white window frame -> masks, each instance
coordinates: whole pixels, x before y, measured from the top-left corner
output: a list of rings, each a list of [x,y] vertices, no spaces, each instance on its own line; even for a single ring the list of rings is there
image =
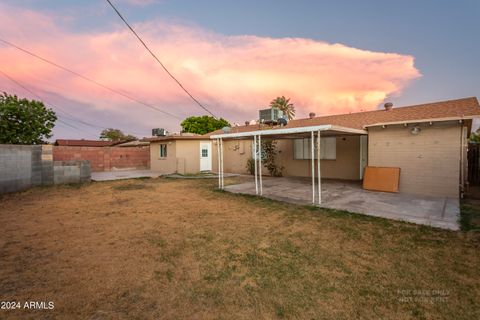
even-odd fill
[[[159,147],[159,157],[162,158],[162,159],[167,157],[168,153],[167,148],[168,150],[167,144],[160,144]]]
[[[311,138],[305,138],[301,139],[293,139],[293,156],[294,160],[311,160]],[[336,160],[336,137],[321,137],[320,146],[320,160]],[[313,148],[315,148],[314,153],[316,159],[318,158],[316,148],[316,142]]]

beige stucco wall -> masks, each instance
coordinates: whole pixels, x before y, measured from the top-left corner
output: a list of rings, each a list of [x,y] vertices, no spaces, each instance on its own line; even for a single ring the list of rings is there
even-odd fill
[[[175,173],[177,165],[176,164],[176,142],[174,141],[162,142],[167,144],[167,158],[160,158],[160,142],[152,142],[150,145],[150,166],[152,171],[158,172],[164,174],[168,174]]]
[[[336,142],[336,160],[321,160],[321,177],[335,179],[359,180],[360,156],[360,140],[359,136],[347,136],[343,137],[337,137]],[[306,177],[311,176],[311,160],[295,160],[293,153],[293,140],[281,140],[278,145],[281,152],[279,155],[279,164],[285,168],[283,172],[285,176],[299,176]]]
[[[368,162],[370,166],[401,167],[399,192],[439,196],[459,197],[459,191],[461,126],[458,122],[445,123],[421,124],[421,131],[417,136],[410,133],[411,127],[397,126],[377,127],[369,129]]]
[[[200,170],[200,140],[173,140],[175,141],[161,142],[167,144],[167,158],[160,158],[159,153],[159,148],[160,142],[156,142],[152,143],[150,148],[151,164],[151,170],[165,174],[177,173],[184,174],[197,174]],[[211,141],[205,140],[203,141],[212,143],[212,172],[217,170],[217,160],[216,145]]]
[[[224,171],[230,173],[235,173],[248,174],[246,165],[248,159],[252,157],[252,140],[236,140],[234,141],[224,141]]]
[[[195,140],[177,140],[176,143],[177,168],[177,172],[181,174],[195,174],[200,172],[199,164],[200,159],[199,152],[199,141]]]
[[[345,137],[337,137],[337,155],[336,160],[321,160],[321,177],[326,178],[355,180],[359,180],[360,142],[359,136],[347,136]],[[247,160],[252,157],[252,140],[239,140],[235,141],[224,141],[224,168],[225,172],[248,174],[246,166]],[[311,176],[311,160],[294,160],[293,140],[288,140],[278,140],[278,165],[284,167],[283,176],[293,176],[306,177]],[[263,173],[268,175],[268,171],[264,168]],[[216,171],[216,166],[213,170]]]

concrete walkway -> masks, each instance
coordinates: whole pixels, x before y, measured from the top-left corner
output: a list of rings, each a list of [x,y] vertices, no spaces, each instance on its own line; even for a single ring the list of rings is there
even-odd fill
[[[141,178],[145,177],[156,178],[162,175],[159,173],[148,170],[116,170],[118,171],[95,172],[91,172],[91,179],[94,181],[102,181],[119,180],[124,179]]]
[[[331,180],[322,180],[322,202],[321,207],[336,209],[396,220],[399,220],[451,230],[459,230],[459,200],[454,198],[434,197],[394,193],[378,192],[363,190],[360,183]],[[263,177],[263,196],[273,199],[298,204],[312,204],[312,197],[311,178],[279,178]],[[252,177],[252,181],[240,184],[226,186],[224,190],[236,193],[255,194],[255,185]]]

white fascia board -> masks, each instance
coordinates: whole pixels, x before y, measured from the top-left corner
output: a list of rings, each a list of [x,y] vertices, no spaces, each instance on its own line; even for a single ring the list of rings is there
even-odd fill
[[[415,123],[436,122],[454,121],[463,120],[471,120],[479,117],[475,116],[463,116],[461,117],[453,117],[439,118],[417,119],[412,120],[396,121],[391,122],[377,123],[366,125],[365,124],[364,128],[387,125],[411,124]]]
[[[272,135],[285,134],[302,133],[321,130],[327,130],[331,128],[331,125],[319,125],[321,126],[297,127],[293,128],[275,129],[259,130],[246,132],[234,133],[228,133],[210,136],[211,139],[224,138],[229,138],[248,137],[258,135]]]
[[[356,134],[364,135],[368,134],[368,131],[360,129],[357,129],[345,127],[333,125],[330,126],[332,127],[328,130],[335,131],[339,131],[337,132]]]
[[[329,125],[319,125],[317,126],[297,127],[293,128],[275,129],[259,130],[246,132],[234,133],[228,133],[210,136],[211,139],[226,138],[231,138],[252,137],[256,135],[268,136],[269,135],[277,135],[302,133],[306,133],[314,131],[325,131],[329,130],[357,134],[368,134],[368,132],[364,130],[354,129],[337,126]]]

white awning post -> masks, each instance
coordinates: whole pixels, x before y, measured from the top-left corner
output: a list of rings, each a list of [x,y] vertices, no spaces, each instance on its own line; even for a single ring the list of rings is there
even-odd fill
[[[254,135],[254,170],[255,186],[256,194],[258,194],[258,190],[257,173],[257,137],[258,136]]]
[[[221,188],[223,191],[224,187],[224,157],[223,144],[223,140],[224,139],[220,138],[220,142],[221,158]]]
[[[259,162],[259,185],[260,195],[263,195],[263,190],[262,171],[262,152],[261,139],[261,135],[259,135],[258,138],[259,156],[258,154]]]
[[[314,133],[312,130],[311,135],[311,164],[312,182],[312,203],[315,204],[315,159],[314,154],[315,156],[314,149]]]
[[[217,145],[217,165],[218,183],[218,188],[221,189],[221,170],[220,149],[220,139],[216,139]]]
[[[322,200],[321,193],[321,151],[321,132],[322,131],[318,130],[317,139],[317,166],[318,186],[318,204],[321,204]]]

